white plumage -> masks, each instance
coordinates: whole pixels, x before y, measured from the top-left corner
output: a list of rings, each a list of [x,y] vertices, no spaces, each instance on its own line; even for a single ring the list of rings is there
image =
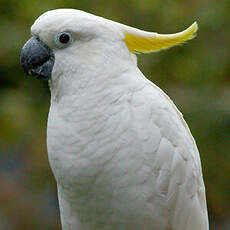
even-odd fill
[[[205,193],[199,154],[194,140],[187,125],[178,109],[164,92],[146,78],[137,67],[133,51],[141,52],[156,51],[182,42],[191,38],[197,29],[196,23],[184,32],[172,35],[160,35],[139,30],[99,17],[77,10],[61,9],[47,12],[37,19],[31,29],[33,35],[38,36],[54,53],[55,61],[50,82],[51,96],[51,105],[49,113],[47,133],[49,161],[57,182],[59,203],[63,230],[208,230],[208,222]],[[59,47],[54,39],[57,34],[64,31],[72,35],[72,43],[65,47]]]

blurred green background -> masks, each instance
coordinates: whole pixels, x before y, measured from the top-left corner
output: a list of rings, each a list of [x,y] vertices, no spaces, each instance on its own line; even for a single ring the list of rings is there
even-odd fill
[[[30,26],[39,15],[48,10],[56,8],[72,8],[81,9],[126,24],[146,30],[167,33],[177,32],[184,29],[196,20],[199,25],[198,37],[183,46],[179,46],[159,53],[138,56],[139,66],[143,73],[166,92],[174,101],[183,114],[197,142],[202,160],[204,178],[206,186],[209,214],[211,229],[230,230],[230,67],[229,63],[230,57],[230,0],[223,1],[209,0],[106,0],[91,1],[87,0],[43,0],[39,1],[19,0],[0,0],[0,129],[0,230],[55,229],[60,229],[60,224],[56,193],[56,187],[54,179],[48,164],[46,149],[46,125],[49,106],[49,90],[46,82],[37,80],[24,74],[19,62],[20,51],[22,46],[30,36]]]

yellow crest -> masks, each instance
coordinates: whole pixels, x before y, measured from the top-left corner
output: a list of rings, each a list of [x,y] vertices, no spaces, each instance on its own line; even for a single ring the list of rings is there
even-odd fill
[[[195,37],[196,33],[198,29],[198,25],[195,21],[190,27],[183,31],[178,33],[170,34],[161,34],[143,31],[130,27],[126,26],[123,31],[124,33],[124,40],[126,44],[130,51],[131,52],[142,52],[140,53],[156,52],[162,49],[166,49],[175,45],[181,44],[182,43]]]

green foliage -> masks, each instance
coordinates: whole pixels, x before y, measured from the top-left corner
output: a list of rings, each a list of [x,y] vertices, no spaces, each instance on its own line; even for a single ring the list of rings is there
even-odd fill
[[[199,25],[198,37],[183,46],[176,47],[160,53],[139,56],[139,66],[144,74],[168,93],[183,113],[190,127],[199,147],[203,165],[203,172],[206,185],[209,210],[211,222],[215,222],[219,226],[229,218],[230,200],[230,151],[230,99],[230,69],[228,61],[230,60],[230,32],[229,28],[230,14],[230,5],[228,0],[217,1],[199,0],[188,1],[178,0],[173,1],[147,0],[100,0],[96,1],[82,0],[37,1],[21,0],[0,0],[1,5],[0,12],[0,104],[0,178],[1,182],[0,199],[0,229],[60,229],[60,225],[55,194],[55,182],[49,167],[46,152],[46,123],[49,104],[49,91],[46,82],[36,80],[26,76],[23,72],[19,62],[20,51],[23,44],[30,36],[30,26],[39,15],[48,10],[56,8],[75,8],[80,9],[149,31],[156,31],[160,33],[170,33],[182,30],[191,24],[196,20]]]

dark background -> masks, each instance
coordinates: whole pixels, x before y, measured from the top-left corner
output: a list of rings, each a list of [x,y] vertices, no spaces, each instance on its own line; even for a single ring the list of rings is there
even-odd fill
[[[225,230],[230,229],[230,73],[230,4],[229,0],[224,1],[210,0],[101,0],[94,1],[84,0],[46,0],[42,1],[20,0],[0,0],[0,122],[0,230],[55,229],[60,229],[60,224],[56,193],[56,185],[48,164],[46,148],[46,125],[49,106],[49,93],[47,82],[37,80],[27,76],[23,72],[19,62],[19,58],[21,47],[30,36],[30,26],[39,15],[48,10],[56,8],[72,8],[81,9],[126,24],[146,30],[162,33],[171,33],[181,31],[191,24],[196,20],[200,26],[197,37],[183,46],[179,46],[159,53],[138,56],[139,66],[146,76],[163,89],[174,101],[183,114],[197,142],[201,157],[206,188],[211,229]]]

